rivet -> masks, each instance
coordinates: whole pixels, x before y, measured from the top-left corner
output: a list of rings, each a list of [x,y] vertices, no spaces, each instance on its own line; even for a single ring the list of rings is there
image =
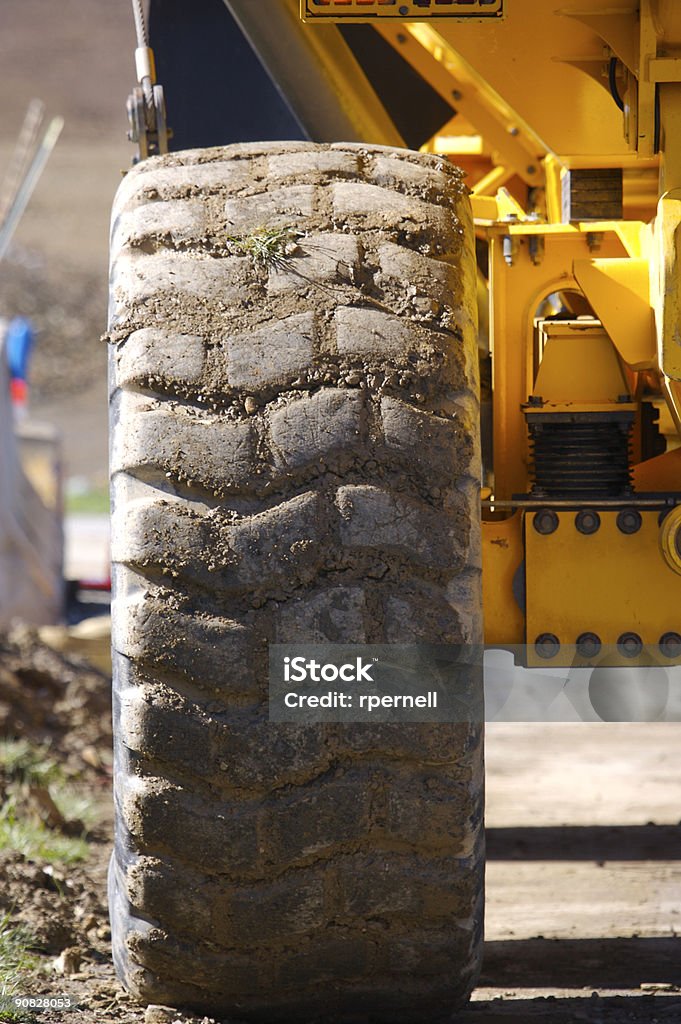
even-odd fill
[[[581,658],[591,659],[597,656],[600,652],[602,644],[600,639],[595,633],[589,632],[585,632],[578,637],[576,643],[577,652]]]
[[[543,633],[536,638],[535,645],[535,650],[538,656],[546,660],[554,658],[558,653],[560,649],[560,641],[553,633]]]
[[[534,528],[539,534],[544,536],[552,534],[558,528],[559,522],[558,515],[553,511],[549,509],[543,509],[535,513],[533,520],[533,524]]]
[[[659,644],[659,648],[662,655],[667,658],[672,659],[681,657],[681,634],[674,632],[667,632],[660,637]]]
[[[638,657],[641,653],[643,648],[643,644],[640,636],[633,632],[625,632],[618,637],[617,645],[617,649],[621,656],[632,659]]]
[[[620,532],[627,535],[632,535],[638,532],[642,525],[642,516],[636,509],[623,510],[618,513],[616,523]]]
[[[575,518],[575,525],[578,531],[584,535],[591,535],[597,532],[600,527],[601,522],[600,517],[595,510],[581,510]]]

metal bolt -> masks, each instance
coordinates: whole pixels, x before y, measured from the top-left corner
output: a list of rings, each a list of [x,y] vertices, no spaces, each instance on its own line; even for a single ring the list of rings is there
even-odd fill
[[[528,398],[528,405],[535,406],[543,406],[544,402],[543,397],[538,395],[530,395]]]
[[[578,637],[576,643],[577,652],[580,657],[587,659],[593,659],[599,654],[602,646],[600,638],[595,633],[585,632]]]
[[[509,134],[514,137],[518,136],[519,134],[519,129],[515,126],[513,126],[509,128]]]
[[[554,658],[558,653],[560,649],[560,640],[553,634],[549,633],[545,633],[538,636],[535,642],[535,650],[537,655],[546,660]]]
[[[508,235],[503,237],[502,248],[504,260],[509,267],[513,266],[515,256],[517,249],[517,241]]]
[[[452,92],[452,96],[455,101],[460,101],[462,98],[462,94],[460,90],[456,89],[455,88]]]
[[[623,510],[618,513],[616,523],[620,532],[627,535],[631,535],[637,533],[640,529],[642,525],[642,515],[636,510],[628,509],[630,510]]]
[[[542,509],[535,513],[533,520],[534,529],[541,535],[549,535],[557,530],[559,523],[558,515],[553,511],[549,509]]]
[[[575,516],[575,525],[579,533],[586,535],[591,535],[597,532],[600,527],[601,522],[599,514],[593,510],[582,510]]]
[[[526,172],[531,175],[532,175],[536,174],[537,170],[536,166],[534,165],[530,165],[526,167]]]
[[[408,7],[403,5],[399,9],[399,14],[403,16],[407,16],[409,13],[409,9]]]
[[[674,632],[667,632],[659,639],[659,648],[662,655],[667,658],[674,659],[681,657],[681,634]]]
[[[633,632],[626,632],[619,636],[617,643],[617,650],[621,656],[632,659],[638,657],[641,653],[643,648],[643,644],[640,636]]]
[[[407,42],[407,36],[403,33],[398,33],[396,37],[398,42],[402,45],[406,44]]]

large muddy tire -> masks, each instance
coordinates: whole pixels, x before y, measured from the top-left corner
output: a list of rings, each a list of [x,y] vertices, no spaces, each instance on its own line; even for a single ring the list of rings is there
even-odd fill
[[[268,642],[480,643],[479,466],[473,234],[461,173],[439,158],[360,145],[316,146],[304,143],[251,145],[182,153],[141,163],[123,180],[114,209],[110,330],[114,595],[116,845],[110,875],[113,942],[118,975],[137,998],[252,1020],[428,1022],[447,1019],[471,991],[478,967],[482,930],[481,723],[293,726],[267,722]],[[264,226],[281,229],[282,260],[255,260],[249,236]]]

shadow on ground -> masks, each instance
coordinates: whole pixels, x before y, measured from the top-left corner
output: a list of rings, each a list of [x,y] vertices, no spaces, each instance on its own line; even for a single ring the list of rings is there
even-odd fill
[[[488,860],[519,860],[562,861],[585,860],[598,863],[609,861],[663,860],[670,861],[681,859],[681,825],[659,825],[651,823],[646,825],[565,826],[486,828],[486,848]]]
[[[681,996],[655,995],[601,997],[585,995],[584,998],[561,998],[552,996],[522,999],[502,999],[486,1000],[471,1004],[468,1010],[457,1020],[457,1024],[560,1024],[581,1024],[585,1022],[596,1024],[676,1024],[681,1021]]]
[[[681,986],[681,938],[654,938],[556,939],[535,938],[527,940],[486,942],[481,983],[483,987],[536,987],[549,988],[630,989],[653,983]]]

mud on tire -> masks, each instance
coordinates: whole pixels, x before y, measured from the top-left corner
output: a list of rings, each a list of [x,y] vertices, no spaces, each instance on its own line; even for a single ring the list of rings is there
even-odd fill
[[[114,597],[116,847],[109,876],[115,962],[125,985],[141,999],[255,1020],[428,1022],[447,1018],[475,983],[481,939],[481,725],[274,726],[266,720],[268,642],[481,642],[478,513],[479,465],[473,238],[468,201],[459,171],[436,157],[361,145],[317,146],[303,143],[235,146],[155,158],[137,166],[121,184],[114,210],[110,324]],[[254,258],[253,237],[265,228],[282,241],[274,257]]]

